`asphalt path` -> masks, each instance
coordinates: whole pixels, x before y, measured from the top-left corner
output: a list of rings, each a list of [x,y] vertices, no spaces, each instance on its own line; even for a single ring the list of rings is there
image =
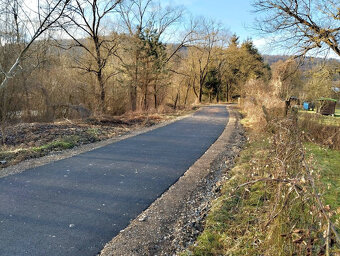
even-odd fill
[[[221,134],[228,121],[228,113],[225,106],[209,106],[201,109],[193,115],[163,127],[84,153],[0,179],[0,256],[22,256],[26,255],[39,256],[78,256],[94,256],[115,236],[183,175],[188,168],[210,147]]]

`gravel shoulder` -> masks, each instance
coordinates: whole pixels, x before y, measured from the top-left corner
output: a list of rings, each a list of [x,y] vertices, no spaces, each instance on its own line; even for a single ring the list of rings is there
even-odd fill
[[[123,230],[106,245],[99,255],[102,256],[117,255],[175,255],[184,250],[189,246],[194,243],[199,233],[203,230],[204,220],[207,213],[210,207],[210,201],[217,197],[220,191],[221,185],[226,173],[234,164],[234,160],[238,155],[241,150],[245,140],[243,129],[239,122],[240,117],[234,105],[227,105],[230,115],[229,122],[221,136],[218,139],[194,165],[190,167],[184,175],[147,209],[134,220],[130,224],[127,228]]]

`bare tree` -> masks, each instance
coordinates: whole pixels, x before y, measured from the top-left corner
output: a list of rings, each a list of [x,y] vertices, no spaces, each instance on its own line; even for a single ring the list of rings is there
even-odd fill
[[[285,61],[279,61],[273,64],[271,68],[272,68],[272,80],[273,86],[275,90],[276,95],[281,99],[287,101],[292,96],[298,96],[298,94],[301,90],[302,85],[301,74],[299,70],[299,66],[297,62],[293,59],[289,59]]]
[[[331,49],[340,57],[340,21],[339,0],[334,0],[255,0],[254,5],[256,12],[263,13],[256,23],[257,29],[265,33],[270,33],[280,45],[291,48],[298,51],[301,56],[312,50],[318,50]]]
[[[1,78],[0,89],[5,87],[9,79],[14,77],[22,61],[25,57],[28,51],[36,40],[44,34],[45,32],[53,27],[61,17],[70,0],[55,0],[51,1],[47,0],[41,0],[37,2],[36,10],[32,10],[24,4],[20,5],[19,1],[14,0],[5,4],[1,3],[1,7],[7,8],[4,10],[0,10],[1,14],[10,12],[13,18],[14,24],[14,32],[17,36],[16,40],[21,42],[24,46],[16,55],[15,61],[7,71],[1,65],[0,68]],[[26,37],[21,40],[20,39],[19,23],[22,23],[23,28],[25,31],[24,36]],[[1,19],[2,23],[6,23],[9,21]],[[4,43],[7,43],[5,38]]]
[[[36,5],[32,5],[28,6],[23,0],[11,0],[13,1],[0,0],[0,92],[1,102],[0,109],[2,142],[5,143],[6,139],[5,129],[9,122],[18,118],[25,104],[27,107],[28,97],[26,79],[39,64],[36,59],[40,53],[43,43],[39,43],[39,48],[35,42],[46,37],[47,32],[54,28],[54,26],[61,16],[70,0],[45,0],[35,1]]]
[[[129,52],[132,56],[127,60],[122,60],[125,71],[130,76],[129,86],[130,102],[132,111],[135,111],[137,107],[137,96],[138,88],[145,87],[141,80],[141,77],[146,77],[142,70],[143,51],[144,45],[143,38],[151,32],[157,44],[161,43],[166,44],[169,38],[169,37],[178,39],[178,43],[175,47],[167,46],[167,57],[162,59],[162,65],[166,65],[186,43],[190,41],[190,35],[192,34],[192,30],[188,30],[182,35],[173,32],[174,25],[177,24],[177,31],[183,16],[184,12],[183,8],[167,6],[165,8],[161,6],[160,1],[154,0],[130,0],[121,3],[119,7],[119,12],[121,17],[123,30],[125,34],[127,34],[131,43],[126,45],[125,50]],[[157,86],[157,82],[153,84],[153,95],[155,103],[155,107],[157,107],[157,94],[161,88]],[[147,88],[144,88],[144,93],[147,93]]]
[[[195,44],[191,45],[192,60],[191,61],[193,68],[197,72],[197,76],[198,86],[198,93],[194,86],[194,92],[197,97],[198,102],[201,103],[203,94],[203,88],[208,72],[209,67],[213,63],[217,47],[219,43],[223,42],[221,35],[222,29],[221,25],[212,20],[202,19],[198,28],[195,32],[196,40]]]
[[[114,33],[106,33],[105,29],[104,22],[108,20],[118,5],[123,0],[93,0],[89,1],[81,0],[72,0],[67,11],[64,15],[64,23],[60,23],[60,25],[63,30],[73,41],[72,45],[67,45],[67,48],[72,48],[76,47],[82,49],[85,57],[79,55],[77,60],[76,58],[77,65],[76,67],[88,73],[94,74],[97,80],[100,92],[99,101],[99,109],[103,114],[106,110],[105,104],[106,96],[106,85],[108,81],[115,73],[113,72],[105,72],[111,58],[117,55],[118,40]],[[88,39],[91,43],[86,43]]]

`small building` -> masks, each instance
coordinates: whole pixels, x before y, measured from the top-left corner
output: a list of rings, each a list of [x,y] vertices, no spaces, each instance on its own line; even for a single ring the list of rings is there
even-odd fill
[[[320,98],[319,100],[318,98],[318,103],[317,112],[323,115],[334,115],[335,113],[335,112],[337,101],[336,99],[326,98]]]

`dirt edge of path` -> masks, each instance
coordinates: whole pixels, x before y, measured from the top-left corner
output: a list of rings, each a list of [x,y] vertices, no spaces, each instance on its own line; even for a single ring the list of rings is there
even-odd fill
[[[210,207],[210,202],[218,196],[221,186],[223,180],[227,171],[234,165],[234,160],[238,155],[241,150],[245,140],[244,132],[239,121],[240,117],[237,111],[233,105],[228,105],[228,109],[230,114],[229,121],[225,129],[221,135],[216,141],[194,165],[189,168],[184,175],[147,209],[131,222],[129,226],[120,232],[120,234],[113,238],[98,255],[102,256],[163,255],[175,255],[184,250],[194,243],[198,235],[202,231],[205,217]]]
[[[164,126],[191,116],[196,112],[182,116],[162,122],[158,124],[149,127],[145,127],[140,129],[134,130],[124,135],[120,136],[116,136],[112,138],[92,143],[79,146],[71,149],[65,150],[58,152],[52,152],[45,156],[37,158],[26,160],[14,165],[4,168],[0,169],[0,178],[20,173],[32,168],[35,168],[49,163],[68,158],[83,153],[117,142],[132,137],[145,133]]]

